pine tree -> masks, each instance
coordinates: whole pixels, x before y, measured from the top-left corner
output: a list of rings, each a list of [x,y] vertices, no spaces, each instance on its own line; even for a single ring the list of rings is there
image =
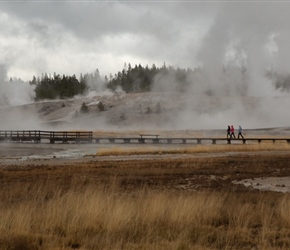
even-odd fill
[[[105,108],[102,102],[100,101],[97,106],[98,106],[99,111],[104,111],[105,109]]]
[[[86,102],[83,102],[80,110],[82,114],[83,113],[87,113],[88,111],[88,106],[84,103]]]

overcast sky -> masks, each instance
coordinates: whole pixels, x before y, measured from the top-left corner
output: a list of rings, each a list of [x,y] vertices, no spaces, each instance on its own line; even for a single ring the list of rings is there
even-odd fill
[[[175,67],[192,68],[198,65],[207,65],[212,68],[219,67],[224,63],[231,61],[236,64],[240,64],[246,61],[255,72],[273,65],[283,71],[289,70],[290,40],[289,24],[290,18],[290,2],[284,1],[186,1],[35,1],[11,1],[0,1],[0,55],[1,71],[7,72],[7,77],[19,77],[25,80],[31,80],[33,75],[39,76],[43,73],[76,74],[91,72],[98,68],[102,76],[116,73],[123,68],[124,63],[139,64],[151,66],[154,62],[158,67],[165,63]]]

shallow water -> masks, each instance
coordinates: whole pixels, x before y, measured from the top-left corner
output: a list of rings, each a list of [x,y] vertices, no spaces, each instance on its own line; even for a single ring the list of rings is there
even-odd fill
[[[272,191],[286,193],[290,192],[290,177],[265,177],[261,178],[246,179],[238,181],[233,181],[234,184],[241,184],[247,187],[251,187],[262,191]]]

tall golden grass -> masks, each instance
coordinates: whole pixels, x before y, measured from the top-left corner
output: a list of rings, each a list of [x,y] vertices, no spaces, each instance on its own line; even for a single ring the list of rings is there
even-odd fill
[[[175,145],[171,145],[168,147],[160,145],[155,146],[147,145],[143,145],[135,148],[129,147],[117,146],[113,146],[109,148],[100,148],[96,153],[97,156],[120,155],[134,155],[151,154],[155,155],[162,154],[187,154],[210,153],[238,152],[246,152],[269,151],[290,151],[290,144],[285,142],[277,142],[275,143],[266,141],[260,144],[247,144],[213,145]]]
[[[285,194],[263,193],[186,192],[151,190],[144,187],[135,191],[125,192],[120,190],[118,182],[115,178],[109,185],[103,185],[72,183],[69,188],[63,188],[54,183],[42,182],[35,184],[14,184],[15,188],[1,190],[0,221],[0,249],[12,249],[16,250],[35,249],[155,249],[270,249],[290,249],[290,196]]]

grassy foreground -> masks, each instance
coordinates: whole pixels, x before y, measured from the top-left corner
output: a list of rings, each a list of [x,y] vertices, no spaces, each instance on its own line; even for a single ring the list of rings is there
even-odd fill
[[[171,190],[153,190],[145,187],[128,192],[122,191],[119,187],[118,182],[115,178],[109,185],[89,183],[72,183],[66,188],[44,181],[32,184],[26,183],[14,183],[13,188],[2,189],[0,195],[2,201],[0,207],[0,249],[11,249],[15,250],[36,249],[176,249],[182,250],[189,249],[290,249],[290,196],[285,194],[269,193],[183,192]]]
[[[247,155],[227,155],[216,157],[198,157],[190,159],[166,159],[141,161],[137,160],[100,161],[97,157],[81,162],[69,163],[61,161],[49,164],[44,161],[23,163],[3,167],[0,172],[0,250],[84,249],[129,249],[183,250],[192,249],[236,249],[255,250],[290,249],[290,195],[279,193],[224,189],[225,182],[238,178],[250,178],[266,176],[290,176],[288,169],[290,157],[288,153],[284,155]],[[146,154],[158,154],[175,153],[179,154],[269,151],[289,151],[290,145],[286,143],[264,143],[249,145],[205,145],[175,149],[146,148]],[[97,155],[111,155],[144,154],[143,150],[133,148],[125,150],[117,147],[99,150]],[[194,187],[202,185],[208,189],[190,189],[180,190],[175,187],[186,184],[190,180]],[[217,189],[216,184],[220,184],[223,189]],[[211,176],[217,178],[212,181]]]

